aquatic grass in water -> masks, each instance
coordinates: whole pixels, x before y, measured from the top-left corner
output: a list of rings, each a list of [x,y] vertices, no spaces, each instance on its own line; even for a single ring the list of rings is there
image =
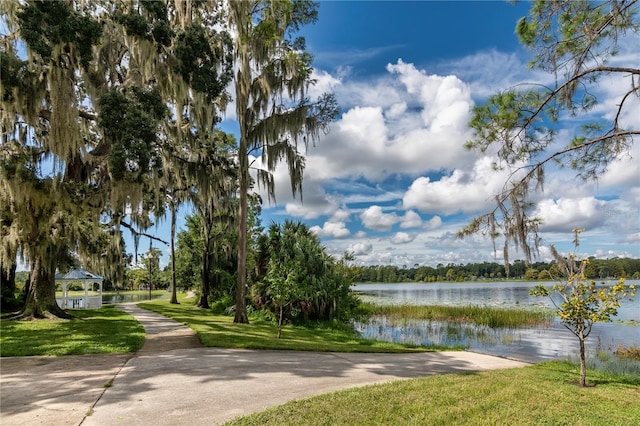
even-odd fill
[[[620,358],[624,358],[633,360],[640,361],[640,346],[631,346],[627,347],[619,345],[614,352],[615,355]]]
[[[597,371],[606,375],[637,380],[640,376],[640,358],[627,357],[619,354],[619,351],[613,354],[600,350],[592,357],[587,357],[587,369],[590,371]],[[579,358],[576,356],[569,356],[566,361],[579,368]]]
[[[354,322],[354,326],[363,337],[386,341],[422,345],[440,345],[481,348],[499,345],[508,345],[512,342],[520,341],[521,336],[510,336],[505,338],[505,333],[509,333],[513,330],[538,327],[549,327],[554,316],[553,311],[518,308],[503,308],[484,306],[432,306],[410,305],[380,305],[364,303],[362,307],[362,317]]]
[[[491,328],[514,328],[536,326],[549,324],[554,317],[553,311],[547,310],[512,308],[502,308],[487,306],[470,305],[464,306],[430,306],[408,305],[380,305],[365,303],[362,310],[371,316],[383,316],[393,323],[400,323],[409,320],[444,321],[456,323],[472,323],[479,326],[485,326]]]

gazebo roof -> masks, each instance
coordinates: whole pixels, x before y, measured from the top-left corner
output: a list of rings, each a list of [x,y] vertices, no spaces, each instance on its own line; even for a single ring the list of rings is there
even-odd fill
[[[64,274],[65,275],[59,274],[56,275],[55,279],[62,280],[102,280],[103,277],[88,271],[84,269],[73,269]]]

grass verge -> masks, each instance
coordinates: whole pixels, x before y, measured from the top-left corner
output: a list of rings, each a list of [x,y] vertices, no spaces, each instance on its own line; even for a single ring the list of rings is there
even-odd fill
[[[195,331],[204,346],[215,347],[254,349],[268,349],[345,352],[420,352],[432,350],[463,349],[448,347],[424,347],[390,343],[359,338],[351,328],[339,323],[329,324],[318,323],[312,327],[287,325],[283,327],[283,338],[276,339],[277,329],[274,323],[259,317],[250,317],[251,324],[233,324],[233,317],[213,314],[209,311],[196,307],[193,300],[180,298],[180,305],[172,305],[166,300],[156,300],[139,304],[140,307],[159,313],[187,325]]]
[[[112,306],[93,310],[68,310],[77,319],[69,320],[44,320],[40,321],[6,320],[0,321],[0,357],[14,356],[53,355],[52,356],[106,353],[120,353],[135,352],[142,347],[145,337],[144,329],[140,323],[128,314]]]
[[[523,368],[489,371],[477,373],[434,376],[351,389],[290,402],[263,412],[233,420],[226,425],[297,425],[465,425],[494,424],[523,425],[561,424],[582,425],[635,425],[640,417],[639,393],[640,377],[633,378],[612,376],[599,372],[590,372],[588,378],[595,387],[581,388],[574,384],[578,377],[577,366],[568,363],[551,362]]]

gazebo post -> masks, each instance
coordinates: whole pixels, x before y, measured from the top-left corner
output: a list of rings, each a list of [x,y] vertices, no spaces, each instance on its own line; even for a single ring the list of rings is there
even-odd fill
[[[99,303],[98,308],[102,308],[102,302],[103,284],[103,279],[100,279],[99,282],[99,294],[100,298],[99,299]]]
[[[63,299],[62,300],[63,304],[62,308],[65,309],[69,308],[68,307],[68,282],[64,281],[61,283],[63,295]]]
[[[84,291],[84,297],[83,304],[83,308],[86,309],[88,308],[88,286],[89,284],[86,279],[83,283]]]

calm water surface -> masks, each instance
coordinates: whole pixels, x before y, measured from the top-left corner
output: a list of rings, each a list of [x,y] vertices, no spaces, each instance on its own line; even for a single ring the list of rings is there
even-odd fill
[[[553,359],[565,359],[576,354],[579,341],[557,319],[549,325],[536,328],[494,329],[467,324],[451,324],[435,321],[407,321],[400,325],[392,324],[384,318],[376,318],[367,323],[357,323],[356,328],[364,337],[387,341],[427,345],[434,344],[465,346],[470,350],[532,362]],[[471,305],[505,307],[537,308],[554,307],[549,298],[529,296],[529,290],[539,283],[501,282],[475,283],[408,283],[386,284],[357,284],[352,287],[355,291],[374,303],[428,305]],[[587,341],[587,350],[591,356],[600,350],[612,352],[619,346],[640,346],[640,296],[630,301],[624,301],[612,323],[599,323],[594,325],[593,330]],[[629,284],[634,283],[640,287],[640,280],[627,280]],[[635,321],[636,325],[625,325],[625,321]]]
[[[122,293],[118,294],[102,295],[102,304],[112,304],[132,302],[137,302],[155,299],[165,297],[165,295],[161,294],[154,294],[150,297],[148,293],[140,294],[132,294]]]

